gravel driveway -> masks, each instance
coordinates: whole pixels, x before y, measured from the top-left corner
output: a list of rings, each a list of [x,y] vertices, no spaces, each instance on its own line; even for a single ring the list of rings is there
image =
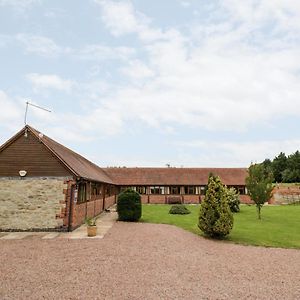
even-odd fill
[[[117,223],[102,240],[43,240],[36,238],[0,241],[0,299],[150,299],[300,299],[300,251],[236,245],[230,243],[207,240],[175,227],[166,225],[135,223]]]

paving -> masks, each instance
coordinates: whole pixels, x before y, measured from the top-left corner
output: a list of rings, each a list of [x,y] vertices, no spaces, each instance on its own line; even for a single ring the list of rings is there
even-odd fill
[[[87,237],[87,230],[85,224],[81,226],[75,230],[71,232],[0,232],[0,240],[11,240],[34,239],[41,239],[45,240],[58,239],[91,239],[89,240],[98,239],[102,239],[105,235],[112,227],[115,223],[117,219],[117,213],[113,207],[111,210],[101,213],[97,219],[96,223],[97,227],[97,235],[94,237]]]

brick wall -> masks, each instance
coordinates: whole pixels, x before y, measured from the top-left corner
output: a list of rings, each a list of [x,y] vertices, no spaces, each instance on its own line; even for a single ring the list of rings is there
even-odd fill
[[[298,185],[291,185],[287,186],[278,184],[278,186],[274,187],[273,191],[273,195],[271,199],[269,200],[269,204],[287,204],[296,202],[300,201],[300,186]]]
[[[18,178],[0,178],[0,230],[39,230],[43,229],[52,230],[63,229],[67,212],[67,202],[68,185],[66,182],[65,178],[26,178],[22,179]]]
[[[111,206],[116,203],[116,196],[114,195],[106,198],[105,199],[105,209],[109,208]]]
[[[165,196],[166,195],[149,195],[149,202],[152,204],[165,204],[166,199]]]
[[[200,195],[184,195],[184,203],[187,204],[199,204],[200,199],[199,201],[199,199]]]
[[[79,226],[84,223],[86,217],[94,217],[100,214],[103,210],[103,198],[99,198],[100,196],[98,198],[94,196],[90,201],[78,204],[78,203],[75,204],[73,209],[72,226],[73,229]],[[116,196],[112,196],[105,198],[104,203],[105,203],[105,207],[104,208],[106,209],[112,206],[115,202]]]
[[[249,195],[240,195],[240,199],[241,203],[246,204],[252,204],[254,203],[251,199]]]

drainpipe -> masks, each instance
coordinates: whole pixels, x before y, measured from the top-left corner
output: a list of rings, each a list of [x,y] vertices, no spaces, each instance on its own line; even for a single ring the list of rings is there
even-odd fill
[[[69,211],[68,226],[68,232],[72,231],[72,223],[73,211],[74,191],[74,186],[72,183],[71,188],[70,203],[69,207]],[[76,185],[75,186],[76,188]]]

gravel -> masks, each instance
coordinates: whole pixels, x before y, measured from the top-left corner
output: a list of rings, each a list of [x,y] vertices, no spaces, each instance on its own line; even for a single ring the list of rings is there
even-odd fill
[[[38,239],[12,240],[0,240],[0,299],[141,299],[300,299],[300,250],[280,249],[237,245],[225,242],[208,240],[170,225],[164,225],[137,223],[126,223],[118,222],[107,234],[104,239],[90,240],[68,240],[64,239],[44,240]]]

